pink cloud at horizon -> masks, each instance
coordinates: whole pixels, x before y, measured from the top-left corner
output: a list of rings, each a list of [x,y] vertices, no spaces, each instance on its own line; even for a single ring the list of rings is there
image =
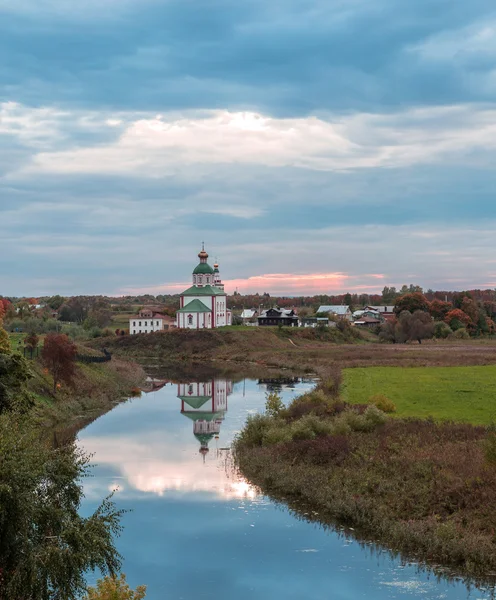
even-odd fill
[[[227,279],[224,283],[227,294],[236,291],[243,294],[268,293],[272,295],[299,295],[336,294],[349,292],[366,293],[381,293],[377,286],[377,282],[385,279],[385,274],[375,274],[353,275],[341,272],[327,273],[292,274],[278,273],[256,275],[247,278]],[[174,283],[138,288],[126,288],[123,293],[132,295],[151,294],[179,294],[190,286],[190,283]]]

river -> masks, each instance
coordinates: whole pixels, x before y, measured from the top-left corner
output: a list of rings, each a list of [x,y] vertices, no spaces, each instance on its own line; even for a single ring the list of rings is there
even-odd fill
[[[461,599],[482,600],[490,597],[488,590],[468,590],[462,581],[449,582],[435,577],[353,540],[349,535],[332,531],[296,517],[287,509],[258,494],[249,483],[233,475],[229,465],[229,446],[236,432],[241,429],[248,415],[264,409],[266,389],[278,388],[285,402],[315,385],[309,380],[284,381],[242,380],[235,383],[223,377],[205,381],[179,384],[161,380],[149,381],[146,394],[119,405],[80,432],[77,442],[93,456],[93,477],[84,480],[85,500],[82,511],[87,515],[114,488],[117,507],[130,510],[123,517],[124,530],[116,545],[124,557],[123,570],[132,586],[147,584],[147,600],[350,600],[358,598],[377,599]]]

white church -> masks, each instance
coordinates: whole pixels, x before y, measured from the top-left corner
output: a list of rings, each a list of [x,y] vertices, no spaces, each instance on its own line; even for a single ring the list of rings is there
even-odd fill
[[[200,262],[193,271],[192,280],[193,285],[180,295],[180,306],[176,318],[176,324],[177,328],[200,329],[208,329],[231,325],[232,321],[231,311],[227,307],[227,298],[219,271],[219,266],[216,262],[213,268],[207,263],[208,255],[203,246],[201,251],[198,255]]]

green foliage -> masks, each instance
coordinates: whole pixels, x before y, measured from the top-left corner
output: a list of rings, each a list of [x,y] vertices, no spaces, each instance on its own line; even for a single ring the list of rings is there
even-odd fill
[[[88,590],[88,594],[83,600],[142,600],[146,595],[146,586],[140,586],[134,591],[130,588],[126,581],[126,576],[122,573],[119,577],[108,577],[98,580],[96,588],[90,587]]]
[[[262,446],[266,434],[272,423],[270,416],[259,414],[254,415],[249,415],[245,426],[236,439],[236,445],[240,445],[250,447],[257,447]]]
[[[0,414],[7,412],[26,413],[33,405],[33,400],[26,388],[26,383],[31,377],[27,362],[24,358],[17,354],[0,354]]]
[[[88,472],[88,459],[73,445],[55,450],[41,442],[39,433],[30,427],[26,420],[20,421],[12,415],[4,414],[0,418],[0,563],[2,569],[0,587],[0,600],[8,600],[30,598],[41,600],[72,600],[85,591],[85,571],[99,569],[105,574],[116,572],[120,565],[120,558],[114,546],[113,537],[120,532],[119,522],[121,513],[107,497],[94,514],[87,518],[80,517],[79,510],[83,493],[79,481]]]
[[[374,405],[380,410],[385,413],[392,413],[396,412],[396,406],[393,401],[386,396],[382,394],[377,394],[369,397],[369,402]]]
[[[266,398],[265,411],[267,415],[273,417],[277,417],[281,412],[284,408],[284,405],[280,396],[277,392],[271,392],[266,394]]]
[[[451,332],[452,334],[452,329],[450,328],[448,324],[443,321],[436,321],[434,324],[434,337],[440,339],[445,339],[450,336]]]
[[[454,338],[455,339],[468,339],[471,337],[470,336],[467,330],[463,327],[457,327],[453,332],[450,337]]]
[[[58,310],[64,303],[66,299],[59,295],[57,295],[50,297],[47,301],[47,305],[54,310]]]

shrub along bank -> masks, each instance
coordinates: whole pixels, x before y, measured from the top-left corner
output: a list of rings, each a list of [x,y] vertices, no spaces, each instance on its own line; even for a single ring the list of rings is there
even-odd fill
[[[496,574],[496,516],[493,502],[496,491],[496,436],[491,428],[466,424],[441,423],[425,420],[391,418],[375,406],[345,404],[337,395],[336,386],[323,384],[319,388],[296,399],[285,409],[274,395],[268,397],[266,414],[251,416],[235,443],[236,461],[243,474],[266,493],[317,514],[320,521],[355,527],[362,535],[408,556],[449,567],[462,574],[489,579]]]

